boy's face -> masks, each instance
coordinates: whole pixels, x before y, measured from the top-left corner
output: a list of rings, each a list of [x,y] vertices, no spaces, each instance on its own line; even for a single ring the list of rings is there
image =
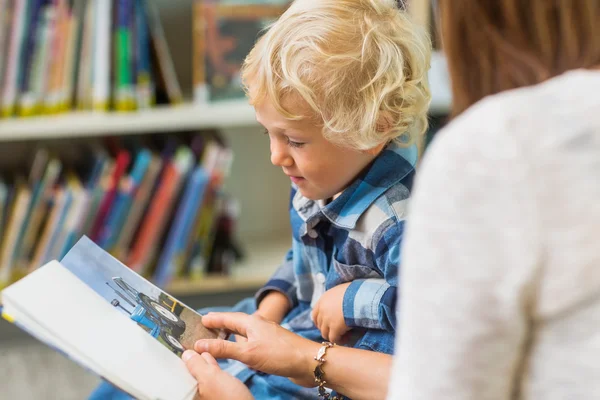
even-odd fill
[[[284,173],[294,182],[305,197],[314,200],[321,200],[333,198],[340,194],[375,157],[381,148],[371,151],[360,151],[341,147],[333,144],[325,139],[322,134],[322,128],[317,122],[307,118],[297,121],[290,121],[278,112],[267,98],[255,107],[257,121],[265,127],[270,139],[271,161],[273,165],[281,167]]]

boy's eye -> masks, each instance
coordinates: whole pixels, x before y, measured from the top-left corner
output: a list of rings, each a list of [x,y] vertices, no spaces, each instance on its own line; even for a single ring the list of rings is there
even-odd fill
[[[287,144],[291,147],[295,148],[299,148],[303,147],[305,143],[303,143],[292,141],[288,138],[287,140]]]

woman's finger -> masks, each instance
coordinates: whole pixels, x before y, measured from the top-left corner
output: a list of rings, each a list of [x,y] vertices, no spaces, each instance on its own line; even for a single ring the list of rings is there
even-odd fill
[[[202,324],[208,328],[217,329],[225,329],[233,333],[247,336],[246,331],[252,319],[250,315],[243,313],[209,313],[202,317]]]
[[[202,373],[206,370],[207,365],[207,360],[194,351],[190,350],[186,350],[182,355],[182,359],[185,363],[189,371],[196,380],[198,380],[202,377]]]
[[[216,339],[204,339],[196,342],[194,347],[197,352],[201,354],[204,353],[208,353],[217,359],[234,359],[247,364],[248,355],[244,350],[248,343],[239,343]]]
[[[247,342],[249,340],[245,337],[240,335],[234,335],[235,337],[235,341],[239,343]]]
[[[203,353],[200,355],[207,363],[207,364],[215,366],[219,368],[220,368],[219,364],[218,363],[214,357],[211,354],[207,353]]]

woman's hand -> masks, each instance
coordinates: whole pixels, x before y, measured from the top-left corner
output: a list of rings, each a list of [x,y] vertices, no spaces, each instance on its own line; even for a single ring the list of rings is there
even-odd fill
[[[261,302],[257,310],[254,314],[261,317],[265,320],[280,324],[291,307],[287,297],[281,293],[276,291],[270,291]],[[244,337],[239,335],[234,335],[236,342],[245,342],[248,340]]]
[[[221,370],[215,359],[208,353],[200,354],[190,350],[184,353],[182,357],[188,369],[198,383],[198,400],[209,400],[213,399],[218,400],[251,400],[253,398],[249,390],[241,381]]]
[[[208,339],[196,341],[195,350],[199,353],[209,353],[216,358],[223,359],[235,359],[256,370],[275,375],[288,377],[297,384],[307,387],[315,386],[313,371],[317,364],[314,358],[321,345],[292,333],[274,322],[267,321],[258,315],[249,315],[241,313],[209,313],[203,317],[203,323],[207,328],[226,329],[236,334],[247,338],[247,342],[233,342],[215,339]]]

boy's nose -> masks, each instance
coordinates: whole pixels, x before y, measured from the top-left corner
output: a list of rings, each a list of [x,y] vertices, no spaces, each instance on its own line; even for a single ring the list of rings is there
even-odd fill
[[[275,144],[271,144],[271,162],[274,166],[285,167],[291,167],[293,164],[293,160],[285,150],[280,147],[282,146]]]

